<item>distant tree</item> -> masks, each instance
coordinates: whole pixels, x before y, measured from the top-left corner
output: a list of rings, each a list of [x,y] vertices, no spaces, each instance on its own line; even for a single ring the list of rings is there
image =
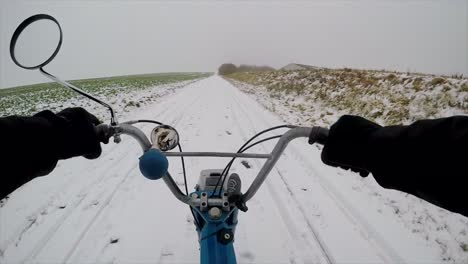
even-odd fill
[[[250,65],[242,64],[238,67],[235,65],[231,63],[225,63],[227,64],[223,64],[219,67],[218,72],[221,75],[226,75],[231,74],[237,72],[250,72],[269,71],[275,71],[275,69],[271,67],[267,66],[262,66]]]
[[[231,74],[237,72],[237,66],[231,63],[225,63],[227,64],[222,64],[218,69],[218,74],[221,75],[226,75]]]

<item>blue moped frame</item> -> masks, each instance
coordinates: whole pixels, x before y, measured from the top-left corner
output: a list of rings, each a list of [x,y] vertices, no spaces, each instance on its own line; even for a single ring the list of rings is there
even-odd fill
[[[194,213],[197,221],[195,223],[198,234],[201,254],[200,255],[200,263],[205,264],[216,264],[220,263],[229,264],[237,264],[233,244],[235,231],[238,221],[237,219],[238,215],[238,209],[234,207],[229,211],[221,211],[221,215],[215,219],[210,215],[208,210],[202,212],[198,207],[192,207]],[[195,194],[199,195],[203,192],[194,192]]]

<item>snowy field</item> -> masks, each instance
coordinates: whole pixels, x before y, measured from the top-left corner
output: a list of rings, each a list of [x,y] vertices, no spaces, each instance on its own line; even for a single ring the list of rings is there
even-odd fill
[[[307,145],[307,139],[299,139],[290,144],[260,190],[248,204],[249,211],[239,215],[235,246],[239,263],[468,263],[468,219],[459,215],[450,213],[410,196],[380,188],[371,177],[363,179],[352,173],[323,165],[320,160],[320,147]],[[198,263],[199,254],[197,238],[189,209],[175,199],[162,181],[150,181],[140,175],[137,158],[142,154],[139,145],[131,138],[124,137],[120,144],[110,143],[104,146],[102,156],[96,160],[76,158],[60,162],[52,174],[33,180],[3,200],[0,210],[0,263]],[[297,124],[300,118],[289,118],[295,114],[288,107],[274,113],[257,102],[263,102],[261,95],[247,94],[219,76],[213,76],[155,96],[140,107],[118,108],[120,121],[135,119],[154,119],[171,125],[178,129],[184,151],[234,151],[256,132],[277,125],[287,123]],[[200,169],[223,168],[227,159],[191,158],[186,161],[189,189],[195,185]],[[241,165],[242,158],[230,169],[242,176],[244,192],[263,163],[248,159],[251,168]],[[170,159],[170,171],[183,189],[182,171],[179,159]],[[119,95],[118,102],[153,96],[149,90]],[[255,148],[252,152],[269,152],[275,143],[266,143]],[[93,106],[90,110],[102,118],[106,116],[105,109]],[[141,125],[144,132],[150,132],[152,125]]]
[[[117,112],[128,111],[133,108],[143,106],[157,98],[171,93],[175,89],[179,88],[199,79],[212,75],[208,73],[158,73],[151,74],[131,75],[69,81],[70,83],[95,96],[111,104]],[[99,111],[100,105],[90,100],[81,100],[83,97],[70,89],[67,89],[56,83],[41,83],[32,85],[22,86],[4,89],[0,89],[0,115],[31,115],[46,109],[53,111],[59,111],[67,107],[80,106],[92,111]]]

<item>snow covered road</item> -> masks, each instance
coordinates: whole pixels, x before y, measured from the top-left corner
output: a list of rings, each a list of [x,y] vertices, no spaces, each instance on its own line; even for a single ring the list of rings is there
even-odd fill
[[[122,143],[105,145],[101,158],[94,160],[77,158],[61,162],[51,175],[36,179],[15,192],[0,209],[0,263],[198,263],[199,256],[197,237],[188,208],[175,199],[162,181],[149,181],[141,175],[138,168],[138,157],[142,154],[139,145],[131,138],[123,137]],[[298,139],[289,146],[255,197],[248,203],[249,211],[239,215],[235,246],[239,263],[440,263],[439,252],[403,227],[396,219],[367,212],[365,194],[344,192],[340,186],[350,184],[347,179],[355,175],[322,165],[319,157],[320,153],[318,147],[308,145],[306,139]],[[148,107],[128,113],[121,121],[132,119],[154,119],[171,125],[178,129],[184,151],[236,151],[243,143],[257,132],[282,123],[279,118],[266,110],[256,102],[220,77],[213,76],[183,88]],[[188,158],[186,162],[189,191],[194,187],[201,169],[223,168],[228,160],[209,158]],[[231,170],[242,176],[244,192],[262,165],[263,160],[248,160],[251,169],[240,164],[241,159],[236,162]],[[170,157],[170,172],[183,190],[182,170],[179,159]],[[270,152],[275,142],[256,147],[252,152]],[[146,132],[151,131],[152,125],[142,125]]]

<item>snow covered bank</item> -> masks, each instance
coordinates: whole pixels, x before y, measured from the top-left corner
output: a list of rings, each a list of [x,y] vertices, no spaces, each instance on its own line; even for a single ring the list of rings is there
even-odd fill
[[[342,114],[354,114],[363,116],[384,125],[401,124],[406,124],[422,118],[433,118],[461,114],[468,114],[468,79],[406,73],[344,69],[336,70],[322,68],[317,70],[293,71],[280,71],[256,73],[237,73],[229,76],[229,80],[236,80],[243,83],[242,87],[243,91],[257,95],[262,104],[274,111],[284,106],[300,116],[299,122],[303,124],[331,124]]]
[[[316,125],[329,125],[336,121],[339,116],[350,113],[365,116],[382,124],[407,123],[420,118],[429,117],[440,117],[468,113],[468,80],[430,76],[401,74],[380,72],[362,72],[351,70],[322,70],[315,71],[304,71],[236,74],[226,79],[272,112],[280,116],[283,121],[292,124],[309,126]],[[413,196],[396,191],[383,190],[372,178],[361,179],[356,173],[336,169],[336,173],[350,177],[336,186],[351,200],[360,199],[366,204],[366,215],[369,222],[382,221],[382,218],[394,219],[410,233],[420,237],[427,242],[428,247],[436,248],[440,255],[440,261],[452,263],[468,263],[468,218],[448,212]]]

